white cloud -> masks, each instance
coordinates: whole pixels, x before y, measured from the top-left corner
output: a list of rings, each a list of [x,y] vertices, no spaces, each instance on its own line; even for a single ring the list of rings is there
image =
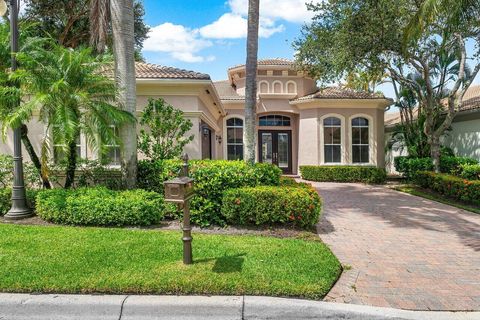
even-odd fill
[[[312,12],[308,11],[306,4],[311,0],[260,0],[260,16],[274,20],[282,19],[289,22],[300,23],[308,22],[313,16]],[[248,0],[229,0],[228,3],[232,11],[232,13],[244,16],[248,16]],[[318,0],[313,2],[319,2]]]
[[[188,62],[192,63],[196,62],[211,61],[214,57],[204,57],[198,54],[201,51],[213,45],[211,41],[201,38],[198,31],[187,28],[181,25],[177,25],[170,23],[165,23],[150,29],[148,36],[149,38],[145,41],[144,46],[145,51],[169,53],[173,58],[184,62]]]
[[[223,15],[216,21],[199,29],[201,36],[205,38],[222,39],[230,39],[245,38],[247,35],[247,26],[248,20],[239,14],[227,13]],[[283,32],[285,28],[283,25],[276,26],[274,21],[262,18],[260,22],[259,35],[261,37],[267,38],[278,32]]]

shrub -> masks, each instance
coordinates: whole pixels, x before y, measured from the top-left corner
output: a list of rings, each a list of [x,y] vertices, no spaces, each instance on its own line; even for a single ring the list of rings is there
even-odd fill
[[[43,219],[47,221],[60,224],[101,226],[150,225],[160,222],[164,214],[164,204],[163,197],[156,193],[143,190],[115,191],[102,187],[95,188],[83,188],[70,190],[62,189],[57,189],[42,191],[37,196],[37,214]]]
[[[10,188],[0,188],[0,216],[4,215],[10,210],[12,202],[11,203],[12,189]],[[38,192],[37,190],[33,190],[27,189],[26,192],[27,198],[27,202],[30,208],[35,209],[35,198]]]
[[[386,179],[386,173],[385,169],[368,166],[301,166],[300,171],[303,179],[312,181],[331,182],[353,182],[376,183],[384,183]]]
[[[460,177],[470,180],[480,180],[480,165],[478,164],[464,164],[460,166],[461,170]]]
[[[419,171],[416,176],[415,183],[424,188],[432,190],[447,197],[454,199],[472,203],[476,205],[480,205],[480,181],[472,181],[446,174],[438,174],[433,172],[423,171]]]
[[[431,158],[415,158],[407,157],[401,156],[403,157],[396,157],[394,161],[395,167],[398,172],[402,173],[405,178],[409,180],[415,179],[416,173],[419,171],[433,171],[434,167]],[[440,160],[440,171],[443,173],[450,173],[455,175],[459,175],[461,171],[461,166],[467,164],[476,164],[479,162],[474,159],[463,157],[446,156],[442,156]]]
[[[318,223],[321,210],[321,200],[315,190],[306,184],[299,184],[298,186],[284,187],[262,186],[256,187],[240,188],[228,190],[224,193],[223,200],[222,212],[228,223],[239,225],[259,225],[282,224],[290,224],[304,227],[310,227]]]
[[[260,185],[279,185],[280,182],[281,170],[275,166],[261,163],[253,165],[249,165],[242,161],[204,160],[190,161],[190,175],[195,181],[194,186],[196,194],[191,203],[192,222],[202,226],[208,226],[212,224],[225,225],[225,218],[221,215],[222,195],[225,190],[234,188],[247,187],[252,187]],[[148,190],[157,192],[163,194],[163,182],[177,176],[182,166],[182,162],[178,160],[168,160],[164,161],[139,161],[138,187]]]

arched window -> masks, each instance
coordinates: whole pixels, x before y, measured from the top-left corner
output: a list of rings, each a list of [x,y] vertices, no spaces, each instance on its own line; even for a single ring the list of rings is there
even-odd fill
[[[268,82],[264,81],[261,81],[259,85],[260,93],[269,93],[269,86]]]
[[[356,118],[352,119],[352,163],[370,163],[370,156],[369,133],[369,120],[365,118],[361,117]]]
[[[226,121],[227,144],[226,142],[227,149],[227,160],[243,160],[243,131],[244,121],[240,118],[231,118]]]
[[[296,94],[297,92],[297,90],[296,83],[292,81],[289,81],[287,84],[287,93],[290,94]]]
[[[282,83],[278,81],[277,81],[273,83],[273,93],[278,94],[284,93],[283,92],[282,87]]]
[[[334,117],[329,117],[323,120],[324,140],[324,163],[341,163],[342,154],[341,127],[341,119]]]
[[[287,127],[291,125],[291,121],[289,117],[280,115],[269,115],[265,116],[261,116],[259,119],[259,126],[283,126]]]

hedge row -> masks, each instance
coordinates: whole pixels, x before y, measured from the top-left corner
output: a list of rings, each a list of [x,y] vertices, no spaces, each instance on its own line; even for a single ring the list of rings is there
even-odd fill
[[[254,165],[249,165],[242,161],[199,160],[201,161],[190,161],[190,175],[195,181],[194,186],[196,194],[192,199],[191,206],[192,222],[203,227],[211,225],[223,225],[227,222],[225,218],[221,213],[223,192],[228,189],[259,186],[261,185],[278,186],[280,182],[281,170],[275,166],[267,164],[258,163]],[[138,183],[138,187],[163,194],[163,182],[177,176],[182,166],[182,162],[175,160],[168,160],[164,161],[139,161]]]
[[[106,226],[144,226],[158,223],[162,220],[164,213],[164,204],[163,197],[156,193],[143,190],[115,191],[102,187],[95,188],[84,188],[68,190],[62,189],[55,189],[43,191],[38,194],[36,200],[36,209],[38,216],[47,221],[59,224],[75,225]]]
[[[269,186],[264,186],[249,188],[241,188],[228,190],[224,193],[223,200],[222,212],[228,223],[236,225],[256,225],[289,224],[304,227],[310,227],[318,223],[322,205],[321,200],[314,188],[307,184],[299,184],[289,183],[288,186],[275,187]]]
[[[301,166],[300,171],[302,178],[306,180],[324,182],[352,182],[375,183],[384,183],[387,177],[385,169],[368,166]]]
[[[480,180],[480,165],[478,164],[465,164],[461,166],[461,170],[460,177],[470,180]]]
[[[12,202],[11,198],[12,196],[12,189],[10,188],[0,188],[0,216],[4,215],[10,210]],[[37,190],[29,190],[28,188],[26,192],[27,196],[27,202],[30,208],[35,208],[35,198],[38,192]]]
[[[420,171],[434,171],[433,163],[431,158],[414,158],[401,156],[395,158],[394,161],[395,169],[403,175],[407,180],[411,180],[415,179],[416,173]],[[474,159],[465,157],[442,156],[440,160],[440,172],[445,173],[456,175],[460,175],[462,171],[462,167],[465,165],[474,165],[478,163],[478,161]]]
[[[415,183],[421,187],[432,190],[445,196],[454,199],[475,204],[476,205],[480,205],[480,181],[472,181],[446,174],[439,174],[427,171],[421,171],[416,173]]]

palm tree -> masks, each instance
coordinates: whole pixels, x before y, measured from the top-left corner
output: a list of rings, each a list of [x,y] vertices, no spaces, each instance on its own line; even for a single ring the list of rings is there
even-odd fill
[[[15,127],[32,119],[33,112],[38,113],[40,121],[45,124],[47,133],[43,139],[41,156],[43,168],[47,168],[52,142],[61,148],[61,152],[65,154],[67,160],[65,188],[69,188],[73,185],[77,163],[77,142],[82,132],[85,136],[88,145],[100,153],[104,151],[106,145],[116,144],[118,139],[113,128],[135,120],[132,114],[121,110],[114,105],[116,94],[115,83],[98,71],[104,70],[110,62],[102,56],[92,56],[92,48],[73,50],[54,44],[46,49],[41,48],[18,55],[18,60],[23,67],[9,77],[13,80],[18,81],[22,84],[22,94],[30,98],[19,107],[7,114],[3,123],[3,131],[11,127]],[[52,134],[51,138],[48,133]]]
[[[256,117],[257,95],[257,77],[258,45],[259,21],[259,0],[249,0],[248,21],[247,47],[246,70],[246,81],[245,104],[245,130],[244,135],[245,139],[245,161],[253,164],[255,160],[256,132]]]
[[[118,91],[118,96],[117,100],[119,105],[122,110],[135,114],[136,110],[136,91],[135,58],[134,19],[134,0],[92,0],[90,18],[92,43],[100,52],[104,50],[107,39],[107,34],[110,20],[113,36],[113,47],[115,62],[115,78]],[[137,143],[136,122],[130,122],[124,124],[119,128],[120,138],[123,144],[121,151],[121,160],[123,181],[126,187],[130,189],[135,187],[137,174]]]

